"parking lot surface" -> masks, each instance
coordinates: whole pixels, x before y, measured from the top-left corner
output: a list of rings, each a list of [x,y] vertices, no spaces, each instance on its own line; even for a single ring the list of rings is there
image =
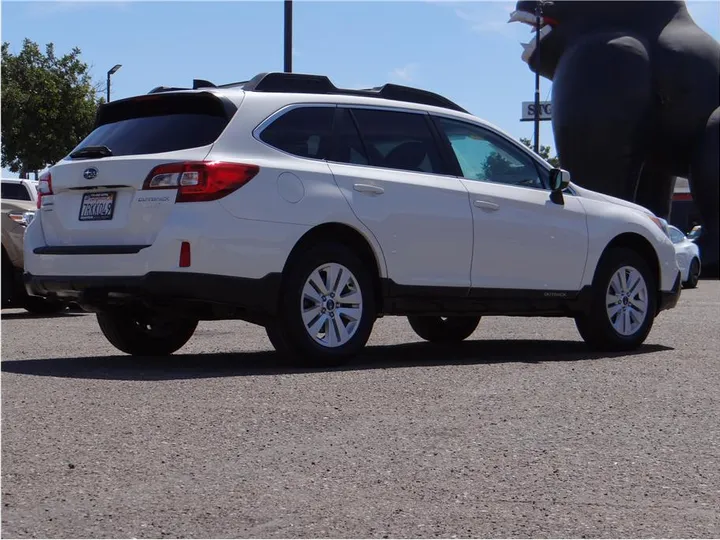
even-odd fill
[[[720,283],[702,280],[697,290],[684,291],[677,309],[660,314],[644,348],[630,355],[589,354],[570,319],[486,318],[470,340],[458,346],[433,346],[419,341],[403,317],[378,320],[366,354],[339,370],[296,370],[285,367],[272,350],[262,328],[235,321],[201,323],[194,339],[170,359],[138,360],[118,353],[103,338],[92,314],[75,313],[37,319],[20,310],[2,311],[2,537],[478,537],[720,537]]]

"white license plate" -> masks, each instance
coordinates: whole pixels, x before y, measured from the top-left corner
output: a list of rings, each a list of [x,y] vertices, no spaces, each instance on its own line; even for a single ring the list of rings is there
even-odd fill
[[[116,196],[116,192],[94,192],[83,194],[80,208],[79,221],[90,221],[111,220],[113,216]]]

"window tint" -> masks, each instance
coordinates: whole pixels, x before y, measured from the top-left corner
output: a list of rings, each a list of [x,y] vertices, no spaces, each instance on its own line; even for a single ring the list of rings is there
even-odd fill
[[[143,96],[134,99],[112,102],[102,107],[98,114],[99,124],[73,151],[88,146],[106,146],[112,151],[113,156],[126,155],[137,155],[166,152],[206,146],[215,142],[229,122],[229,115],[218,98],[201,95],[172,95]]]
[[[328,159],[331,150],[333,118],[335,107],[302,107],[293,109],[279,117],[263,130],[260,135],[261,140],[276,148],[297,156],[316,159]]]
[[[0,198],[5,199],[27,201],[31,201],[32,199],[27,189],[23,184],[7,182],[2,182],[1,187],[1,193]]]
[[[221,117],[196,114],[177,114],[173,115],[129,119],[101,126],[92,132],[76,149],[88,146],[107,146],[115,156],[124,155],[136,155],[167,152],[205,146],[214,142],[226,126],[227,121]]]
[[[360,137],[349,109],[342,107],[337,109],[337,113],[334,129],[334,139],[335,141],[334,152],[332,160],[338,162],[351,164],[368,165],[369,163],[363,143]]]
[[[431,173],[443,173],[442,162],[431,132],[424,115],[392,111],[361,109],[352,109],[357,122],[371,165],[388,168]]]
[[[500,138],[481,128],[460,122],[443,118],[438,118],[440,129],[447,138],[459,163],[464,178],[468,179],[542,188],[544,185],[538,175],[538,171],[531,158],[525,155]]]

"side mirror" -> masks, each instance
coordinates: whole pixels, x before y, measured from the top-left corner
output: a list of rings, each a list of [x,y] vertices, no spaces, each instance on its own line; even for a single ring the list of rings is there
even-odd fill
[[[561,192],[568,187],[571,179],[570,173],[564,169],[558,168],[553,168],[550,172],[549,179],[550,189],[554,192]]]

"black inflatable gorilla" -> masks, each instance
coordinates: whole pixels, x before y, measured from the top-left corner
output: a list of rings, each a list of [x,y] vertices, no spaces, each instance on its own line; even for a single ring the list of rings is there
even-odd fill
[[[676,176],[688,177],[692,194],[702,218],[703,232],[700,243],[704,274],[718,277],[720,150],[720,44],[695,24],[682,1],[562,1],[519,1],[509,20],[536,25],[535,10],[539,3],[541,9],[540,46],[536,51],[534,32],[522,55],[532,71],[552,81],[553,133],[560,163],[579,185],[643,205],[662,217],[669,218]]]

